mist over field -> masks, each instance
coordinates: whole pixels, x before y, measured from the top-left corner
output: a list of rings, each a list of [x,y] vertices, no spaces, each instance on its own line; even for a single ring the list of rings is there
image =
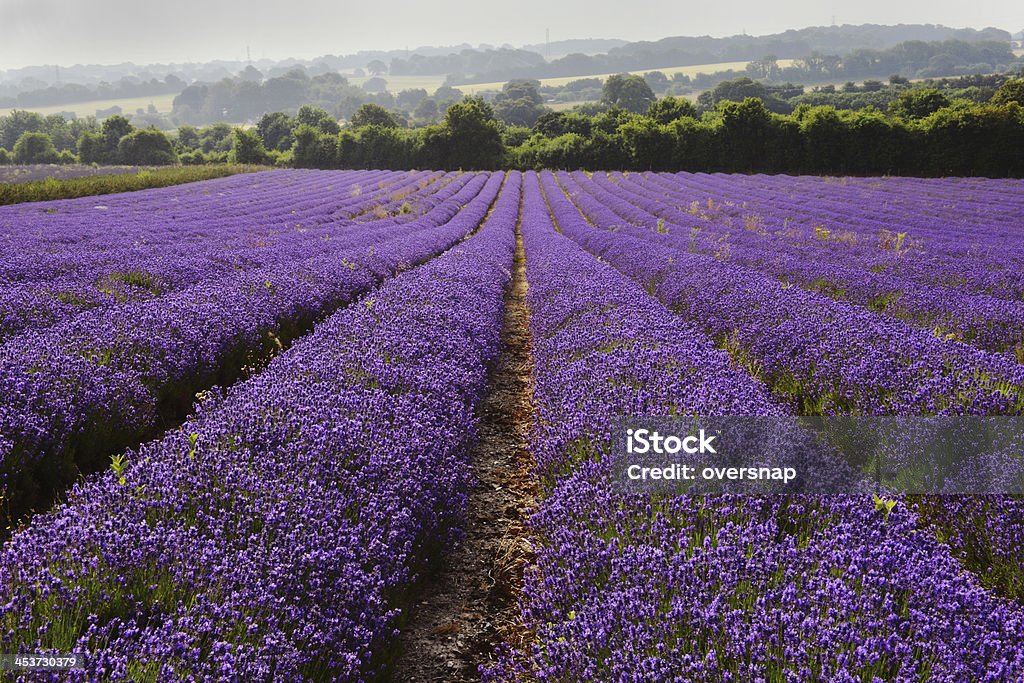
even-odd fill
[[[115,63],[158,63],[245,59],[247,45],[253,59],[311,58],[323,54],[345,54],[365,50],[415,49],[420,46],[544,44],[547,29],[552,40],[593,37],[651,41],[670,35],[761,35],[809,25],[930,23],[958,27],[997,27],[1016,32],[1024,26],[1024,11],[1016,0],[991,0],[979,3],[922,0],[890,1],[791,0],[773,3],[747,0],[725,3],[664,2],[660,0],[637,0],[624,5],[617,0],[549,2],[545,0],[525,0],[512,4],[452,0],[430,3],[402,0],[385,3],[333,2],[329,0],[311,0],[295,6],[268,0],[213,2],[194,0],[166,3],[109,0],[76,4],[59,0],[4,0],[0,5],[0,69],[46,64]]]

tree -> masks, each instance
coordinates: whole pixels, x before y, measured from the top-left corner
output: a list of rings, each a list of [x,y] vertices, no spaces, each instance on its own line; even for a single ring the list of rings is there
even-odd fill
[[[604,84],[602,91],[602,102],[609,106],[618,107],[636,113],[641,113],[646,111],[656,97],[650,87],[642,77],[628,74],[617,74],[608,77]]]
[[[538,136],[533,137],[523,145],[512,151],[514,163],[521,167],[541,169],[546,168],[579,168],[585,165],[586,141],[584,137],[574,133],[569,133],[549,139]]]
[[[439,113],[447,109],[447,107],[463,98],[463,92],[449,85],[445,84],[435,90],[433,97],[437,104]]]
[[[364,90],[369,93],[377,93],[386,92],[387,88],[387,82],[385,79],[378,77],[372,77],[364,82],[363,87]]]
[[[507,149],[522,145],[525,141],[531,137],[532,133],[531,129],[523,126],[506,126],[502,131],[502,144]]]
[[[323,133],[333,135],[340,132],[340,127],[335,119],[325,110],[319,107],[308,105],[303,105],[298,111],[295,117],[295,123],[297,126],[306,125],[316,128]]]
[[[1022,109],[1014,103],[1003,105],[958,103],[937,111],[922,122],[924,139],[918,147],[925,171],[930,174],[975,176],[973,175],[996,176],[1019,175],[1022,171],[1020,150],[1024,148],[1024,126],[1021,122]]]
[[[378,59],[374,59],[366,65],[366,71],[375,76],[386,74],[388,70],[387,65],[382,61]]]
[[[721,101],[742,102],[748,98],[756,98],[764,101],[768,96],[767,86],[746,77],[742,77],[720,82],[711,90],[701,94],[698,100],[705,109],[710,109]]]
[[[721,125],[717,132],[718,151],[721,157],[722,166],[730,170],[745,172],[757,169],[764,169],[771,161],[768,148],[772,125],[772,115],[766,110],[762,101],[755,98],[748,98],[740,103],[725,101],[718,105],[718,112],[721,118]]]
[[[406,139],[398,129],[376,125],[370,125],[360,128],[358,134],[358,141],[360,164],[363,168],[398,168],[409,167],[411,162],[411,151]]]
[[[928,116],[942,108],[949,106],[950,102],[942,92],[934,88],[915,88],[901,93],[891,103],[889,107],[890,114],[906,120],[920,119]]]
[[[292,108],[304,101],[309,101],[310,80],[302,71],[292,70],[283,76],[269,79],[262,86],[266,108],[272,111],[279,111]]]
[[[670,82],[667,76],[662,71],[651,71],[643,74],[643,78],[652,90],[657,93],[665,91],[668,87]]]
[[[593,118],[578,112],[559,112],[549,111],[542,115],[533,126],[533,131],[550,138],[558,137],[568,133],[574,133],[584,138],[590,136],[594,122]]]
[[[370,125],[375,125],[384,128],[399,128],[401,125],[397,118],[383,107],[374,103],[367,103],[360,106],[360,107],[350,119],[350,125],[354,128],[360,128]]]
[[[886,117],[883,113],[873,107],[869,107],[850,114],[847,122],[845,171],[851,173],[880,173],[889,174],[896,171],[898,154],[901,144],[897,132],[903,128]]]
[[[534,104],[538,105],[542,104],[543,100],[539,92],[540,82],[535,80],[523,79],[515,79],[505,83],[501,91],[495,98],[495,102],[522,99],[528,100]]]
[[[549,111],[539,117],[532,127],[533,131],[549,138],[554,138],[563,135],[566,131],[564,123],[564,118],[565,114],[563,112]]]
[[[161,131],[154,129],[140,129],[132,132],[122,137],[118,145],[118,155],[122,163],[137,165],[169,165],[175,163],[177,159],[173,146],[168,136]]]
[[[229,124],[221,122],[206,126],[200,130],[200,147],[203,153],[219,152],[227,153],[231,150],[233,142],[233,129]]]
[[[45,132],[45,120],[39,113],[15,110],[5,117],[0,117],[0,148],[12,149],[20,137],[26,132]]]
[[[243,71],[239,73],[239,78],[245,81],[254,82],[258,83],[262,81],[263,75],[260,71],[251,65],[248,65]]]
[[[848,132],[844,122],[833,108],[824,106],[812,108],[803,113],[800,123],[805,145],[805,156],[811,172],[820,173],[837,173],[845,170],[845,142],[848,137]]]
[[[179,153],[191,151],[197,149],[200,145],[200,138],[199,133],[196,128],[190,125],[183,125],[178,127],[175,143],[176,148]]]
[[[776,55],[767,55],[760,60],[755,60],[748,63],[745,70],[753,78],[758,78],[768,80],[772,80],[778,76],[780,69],[778,63],[778,59]]]
[[[652,102],[647,112],[647,117],[660,124],[665,124],[683,117],[687,117],[696,118],[697,112],[693,104],[689,101],[683,98],[672,97],[670,96]]]
[[[674,144],[672,132],[667,127],[649,119],[641,119],[637,121],[630,122],[621,127],[619,133],[631,158],[631,165],[635,168],[647,170],[667,170],[671,168]]]
[[[128,119],[121,115],[117,114],[108,117],[104,120],[101,127],[101,131],[105,138],[117,141],[135,129]]]
[[[98,132],[89,132],[87,131],[80,136],[77,142],[77,147],[79,160],[84,164],[98,164],[105,163],[105,158],[106,154],[103,135]]]
[[[706,170],[715,166],[715,124],[706,121],[687,117],[673,121],[668,127],[672,130],[675,141],[673,152],[673,168],[678,170],[697,171]]]
[[[403,90],[396,95],[396,104],[402,109],[407,112],[414,110],[420,103],[428,97],[427,90],[420,88],[418,89],[409,89]]]
[[[239,128],[235,128],[233,149],[229,158],[233,163],[246,164],[266,164],[270,162],[270,157],[257,133]]]
[[[350,119],[362,104],[366,103],[367,99],[367,94],[359,88],[358,94],[348,94],[342,97],[339,103],[334,110],[335,116],[340,119]]]
[[[1001,85],[991,99],[991,104],[1007,104],[1014,101],[1024,107],[1024,78],[1018,78],[1006,81],[1003,85]]]
[[[300,124],[294,132],[295,143],[292,149],[295,167],[304,168],[335,168],[338,164],[338,147],[336,136],[324,134],[319,128],[306,124]]]
[[[123,116],[117,114],[108,117],[102,122],[101,133],[103,139],[100,163],[113,164],[118,163],[118,152],[119,144],[122,138],[134,131],[134,126]]]
[[[432,123],[436,121],[438,116],[438,109],[437,102],[431,98],[425,98],[418,103],[413,113],[413,117],[418,121]]]
[[[292,132],[295,124],[289,116],[281,112],[264,113],[257,124],[256,131],[266,150],[285,150],[290,149],[293,143]]]
[[[442,125],[425,129],[422,140],[422,154],[427,164],[443,168],[472,170],[500,168],[504,151],[500,131],[492,109],[482,98],[467,97],[463,101],[451,105],[446,112]]]
[[[540,85],[538,81],[526,80],[515,80],[505,83],[502,91],[495,98],[495,112],[498,118],[511,125],[531,127],[546,110],[542,105],[543,101],[538,89]]]
[[[25,132],[18,138],[13,150],[14,162],[20,164],[52,164],[59,162],[59,155],[49,135],[41,132]]]

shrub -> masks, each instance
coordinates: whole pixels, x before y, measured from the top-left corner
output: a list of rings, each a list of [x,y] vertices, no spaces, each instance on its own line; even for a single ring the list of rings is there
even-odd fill
[[[48,164],[57,163],[59,159],[58,153],[49,135],[39,132],[26,132],[20,136],[14,147],[14,159],[17,164]]]
[[[141,129],[132,132],[122,137],[118,144],[118,154],[122,163],[137,165],[167,165],[174,164],[177,160],[172,143],[166,134],[156,129]]]

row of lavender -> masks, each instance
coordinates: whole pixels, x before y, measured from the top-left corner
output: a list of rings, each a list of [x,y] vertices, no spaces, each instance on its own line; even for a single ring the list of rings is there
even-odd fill
[[[537,635],[529,651],[511,652],[487,675],[498,680],[738,681],[743,680],[989,680],[1013,680],[1024,674],[1024,610],[984,587],[926,527],[917,510],[901,504],[886,518],[862,497],[668,497],[626,493],[612,484],[609,423],[619,414],[784,414],[794,407],[772,396],[771,389],[738,369],[728,354],[714,347],[699,324],[664,308],[636,282],[574,244],[601,245],[602,259],[620,268],[627,258],[656,269],[666,255],[638,251],[644,242],[600,229],[621,223],[590,226],[552,177],[528,177],[525,184],[523,224],[535,365],[535,398],[539,415],[532,442],[545,492],[533,521],[538,543],[536,563],[528,573],[524,597],[525,626]]]
[[[431,262],[395,278],[322,323],[258,375],[201,406],[199,414],[177,430],[115,462],[115,469],[75,487],[68,502],[15,535],[0,554],[0,649],[7,651],[88,651],[88,668],[71,676],[83,680],[361,680],[381,673],[406,594],[426,561],[453,540],[466,502],[468,448],[475,435],[474,408],[484,393],[488,365],[498,352],[504,292],[509,280],[520,201],[520,177],[509,176],[480,232]],[[450,221],[460,235],[476,228],[490,203],[470,203]],[[504,178],[483,174],[467,184],[486,183],[492,199]],[[420,233],[406,237],[408,244],[424,240]]]
[[[24,331],[0,345],[0,390],[6,399],[0,407],[0,491],[15,513],[80,470],[88,470],[113,453],[156,433],[166,419],[182,415],[191,405],[196,392],[215,384],[226,384],[306,330],[314,322],[386,278],[434,256],[466,236],[468,217],[482,217],[496,196],[502,177],[484,174],[459,178],[423,199],[425,214],[408,221],[388,220],[355,227],[330,240],[314,240],[302,259],[284,250],[279,261],[225,277],[210,279],[155,299],[82,312],[57,325]]]
[[[984,349],[1014,354],[1024,360],[1024,259],[1017,251],[1018,225],[1006,216],[1024,213],[1018,197],[994,195],[987,223],[962,218],[960,203],[950,204],[941,217],[926,203],[914,204],[917,214],[902,213],[879,220],[886,209],[873,205],[870,195],[838,198],[817,192],[787,203],[779,188],[745,189],[743,180],[728,176],[711,178],[702,183],[689,176],[671,180],[659,175],[594,174],[593,182],[580,173],[573,177],[585,190],[597,187],[633,206],[627,221],[660,233],[663,240],[684,249],[766,272],[784,283],[793,284],[930,329],[935,335],[966,341]],[[912,179],[895,179],[887,183],[912,194],[914,190]],[[829,218],[841,206],[846,213]],[[858,223],[875,224],[868,229]]]
[[[248,187],[224,187],[222,181],[208,184],[200,194],[194,187],[156,203],[151,194],[169,194],[165,191],[142,192],[112,197],[101,207],[53,201],[39,208],[9,207],[0,210],[0,237],[4,242],[4,257],[0,267],[0,341],[22,330],[53,325],[86,310],[153,298],[200,283],[290,259],[301,259],[318,248],[317,240],[333,238],[350,221],[343,217],[358,215],[383,202],[388,193],[404,192],[407,185],[418,191],[413,203],[447,183],[436,174],[355,174],[336,178],[323,174],[276,172],[255,176]],[[389,184],[373,193],[352,195],[353,188],[373,178]]]

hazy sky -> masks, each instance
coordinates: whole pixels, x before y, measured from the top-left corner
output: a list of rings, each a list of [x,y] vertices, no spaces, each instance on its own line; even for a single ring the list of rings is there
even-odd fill
[[[765,34],[805,26],[837,23],[929,23],[978,28],[994,26],[1016,32],[1024,27],[1024,1],[1011,0],[733,0],[724,3],[701,0],[525,0],[489,2],[485,0],[387,0],[383,1],[309,0],[294,2],[275,0],[175,0],[155,3],[144,0],[0,0],[0,69],[41,64],[198,61],[244,58],[247,44],[254,58],[309,58],[328,53],[345,54],[365,49],[386,49],[463,43],[524,44],[543,42],[546,27],[553,39],[597,37],[643,40],[675,35]]]

